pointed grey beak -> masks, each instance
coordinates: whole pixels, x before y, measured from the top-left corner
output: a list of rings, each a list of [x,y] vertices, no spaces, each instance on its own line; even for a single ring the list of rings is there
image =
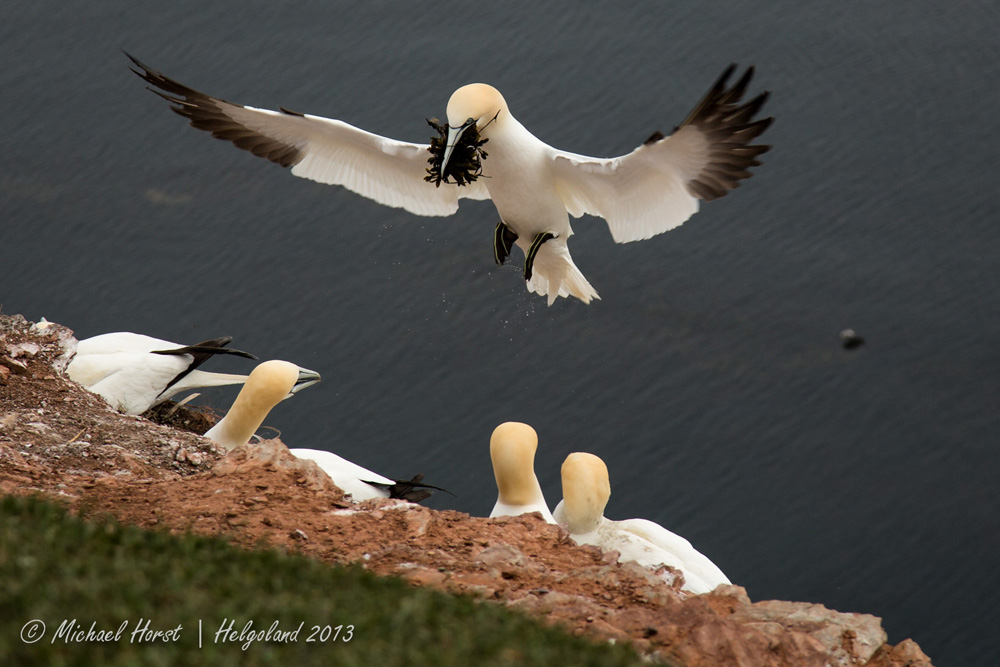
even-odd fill
[[[312,370],[304,369],[300,367],[297,381],[286,398],[289,398],[300,391],[321,381],[321,377],[320,374]]]
[[[441,164],[440,172],[443,176],[447,165],[452,154],[454,148],[462,134],[470,127],[474,126],[478,121],[473,118],[469,118],[462,126],[458,127],[449,126],[447,141]]]

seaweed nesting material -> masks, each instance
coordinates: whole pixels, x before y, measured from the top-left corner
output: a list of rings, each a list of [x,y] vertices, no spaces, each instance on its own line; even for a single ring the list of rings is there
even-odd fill
[[[431,156],[428,160],[429,165],[425,179],[439,187],[441,182],[450,183],[449,177],[453,178],[456,185],[463,186],[476,180],[482,173],[482,160],[486,158],[487,154],[482,147],[489,139],[481,139],[477,127],[471,126],[459,136],[443,174],[441,169],[444,153],[447,144],[448,124],[439,124],[436,119],[428,119],[427,121],[439,134],[431,139],[429,149]]]

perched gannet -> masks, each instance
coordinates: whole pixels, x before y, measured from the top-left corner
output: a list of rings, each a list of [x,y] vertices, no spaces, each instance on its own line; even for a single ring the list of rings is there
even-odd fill
[[[685,581],[683,589],[699,594],[709,592],[721,584],[731,583],[724,573],[705,556],[693,548],[690,542],[655,523],[644,519],[614,521],[604,518],[603,513],[610,496],[610,485],[607,467],[598,456],[579,452],[568,455],[561,468],[563,497],[553,513],[557,522],[566,525],[570,534],[577,543],[595,545],[605,550],[616,550],[620,553],[619,562],[635,561],[645,567],[671,566],[681,571]]]
[[[313,460],[332,480],[337,487],[349,494],[358,502],[374,498],[399,498],[415,503],[425,499],[431,495],[433,490],[445,490],[438,487],[422,483],[423,474],[418,474],[410,480],[394,480],[378,474],[328,451],[296,448],[289,451],[298,458]]]
[[[772,118],[753,120],[769,94],[765,92],[742,105],[740,101],[754,72],[751,66],[730,89],[725,86],[736,65],[728,67],[704,97],[669,137],[657,131],[628,155],[603,160],[558,150],[539,140],[513,117],[503,96],[494,87],[476,82],[455,90],[447,105],[447,129],[432,122],[441,135],[428,145],[398,141],[373,134],[343,122],[286,110],[274,111],[233,104],[189,88],[128,56],[142,71],[133,69],[197,128],[291,169],[294,175],[344,187],[380,203],[426,216],[446,216],[457,212],[459,198],[492,199],[501,219],[494,230],[494,260],[503,265],[514,243],[525,252],[524,276],[530,291],[547,296],[550,306],[558,296],[574,296],[587,303],[599,295],[573,263],[566,242],[573,233],[568,217],[586,214],[605,218],[616,243],[643,240],[679,226],[699,209],[699,201],[716,199],[739,185],[769,146],[749,144],[770,125]]]
[[[243,388],[224,418],[204,435],[228,450],[247,443],[273,408],[281,401],[300,390],[320,381],[320,375],[285,361],[271,360],[260,364],[252,371]],[[313,460],[329,475],[336,485],[359,501],[377,497],[392,497],[418,502],[431,495],[430,489],[442,489],[421,482],[423,475],[417,475],[411,480],[393,480],[368,470],[330,452],[308,449],[291,449],[291,453],[299,458]]]
[[[228,450],[247,443],[258,429],[272,408],[289,396],[320,381],[320,375],[313,371],[301,368],[287,361],[272,360],[261,363],[251,372],[239,394],[225,416],[203,435]]]
[[[537,434],[531,426],[517,422],[507,422],[498,426],[491,436],[490,451],[498,492],[498,499],[489,517],[513,516],[539,511],[547,523],[556,523],[546,503],[540,486],[534,471],[533,464],[538,442]]]
[[[247,375],[212,373],[195,369],[215,354],[228,354],[256,360],[255,356],[245,352],[224,347],[231,341],[232,337],[222,337],[187,346],[130,332],[115,332],[96,336],[79,341],[76,352],[66,370],[69,377],[90,391],[101,396],[114,407],[127,414],[139,414],[183,391],[195,388],[238,384],[246,381]]]

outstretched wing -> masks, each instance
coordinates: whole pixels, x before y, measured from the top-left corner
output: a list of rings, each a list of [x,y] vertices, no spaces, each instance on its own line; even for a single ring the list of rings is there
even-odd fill
[[[731,64],[683,122],[668,138],[657,132],[630,154],[618,158],[600,159],[559,151],[555,157],[554,166],[558,187],[570,214],[577,218],[585,213],[601,217],[607,221],[614,240],[619,243],[646,239],[679,226],[698,211],[699,201],[721,197],[751,175],[750,168],[761,164],[757,158],[771,146],[749,144],[771,125],[772,118],[753,120],[769,95],[766,91],[741,106],[740,101],[753,74],[753,67],[748,68],[738,82],[727,90],[726,82],[737,66]]]
[[[126,53],[138,69],[131,70],[159,90],[151,89],[173,104],[172,110],[189,119],[191,126],[211,132],[214,137],[230,141],[238,147],[291,169],[294,175],[327,184],[340,185],[384,205],[406,209],[412,213],[425,216],[446,216],[457,212],[459,198],[488,199],[489,195],[484,185],[474,182],[468,185],[442,184],[439,188],[423,179],[427,174],[429,146],[394,140],[365,131],[341,121],[284,110],[276,111],[237,105],[196,91],[153,70]]]

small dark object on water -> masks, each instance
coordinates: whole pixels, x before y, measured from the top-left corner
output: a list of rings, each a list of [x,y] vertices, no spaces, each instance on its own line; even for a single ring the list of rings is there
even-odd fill
[[[444,173],[441,173],[441,165],[447,144],[448,124],[439,124],[435,118],[426,121],[438,132],[438,136],[431,138],[429,149],[431,156],[428,160],[429,166],[424,181],[432,182],[439,187],[442,182],[449,183],[450,176],[458,186],[463,186],[476,180],[482,173],[482,161],[488,154],[481,148],[489,139],[481,139],[475,126],[469,127],[457,140]]]
[[[847,349],[853,349],[858,347],[864,343],[864,338],[859,335],[852,329],[845,329],[839,334],[844,348]]]

